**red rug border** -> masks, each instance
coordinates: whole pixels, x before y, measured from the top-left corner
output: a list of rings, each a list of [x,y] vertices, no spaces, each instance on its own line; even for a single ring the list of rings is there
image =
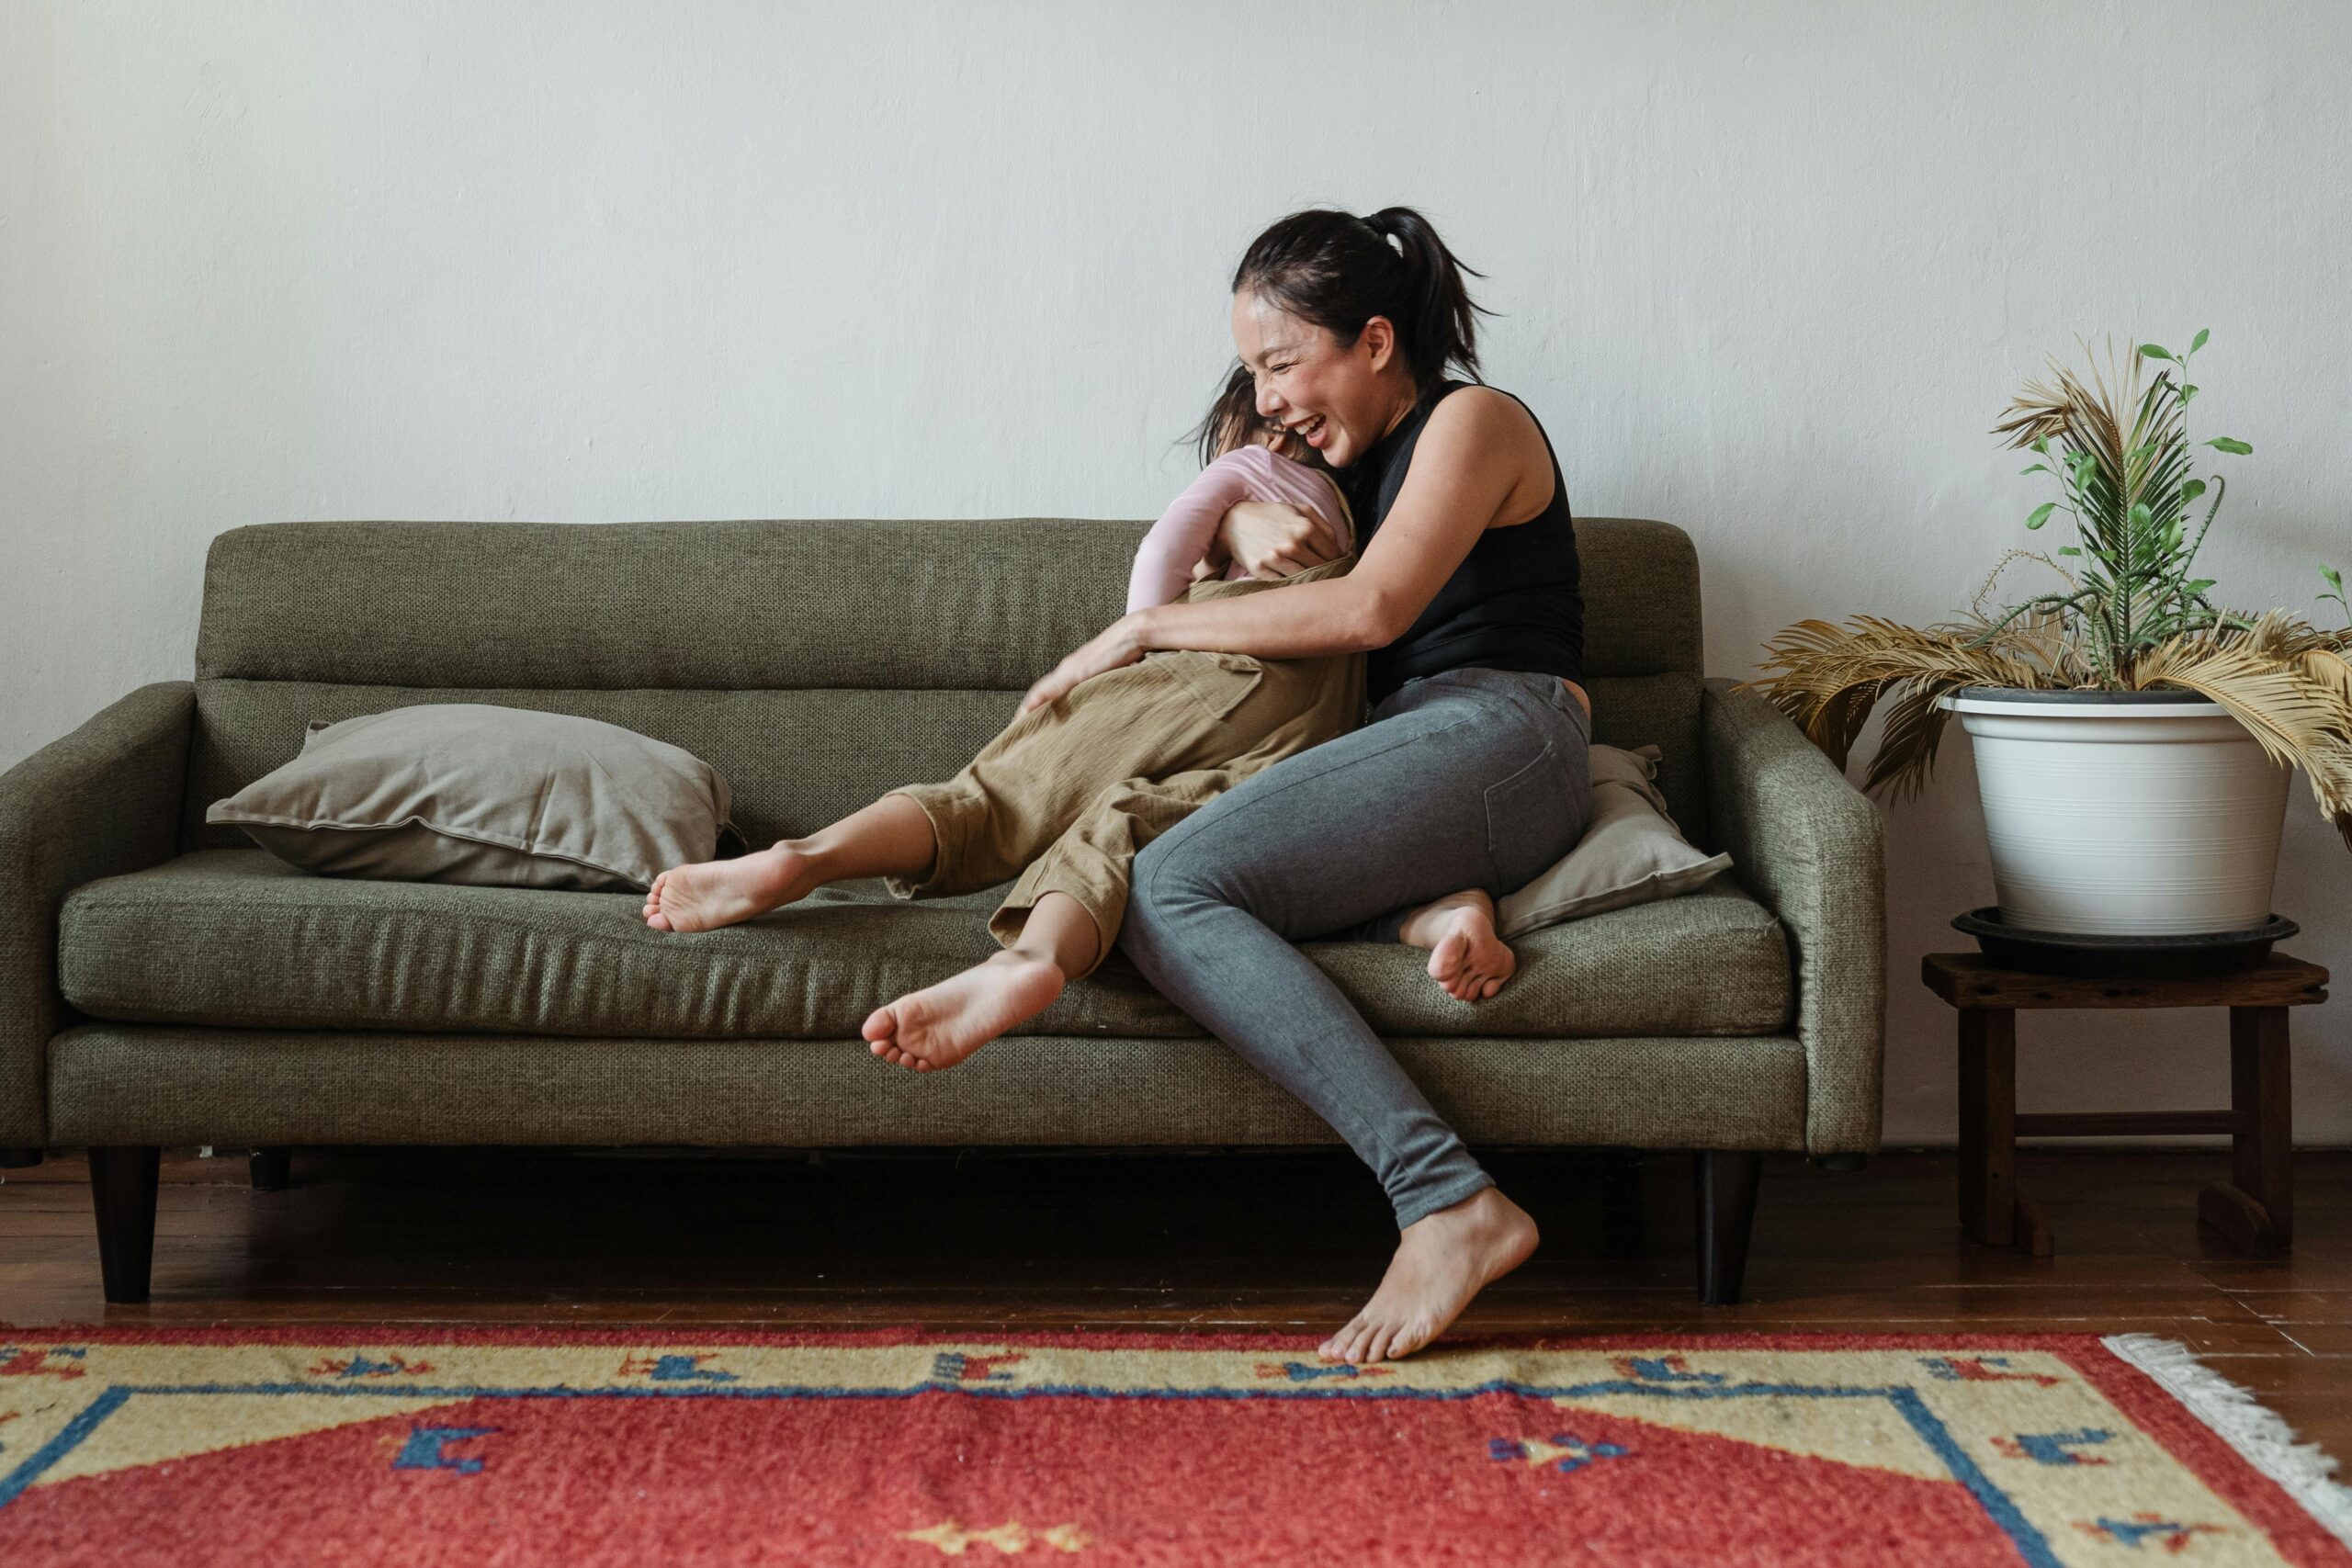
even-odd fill
[[[2090,1357],[2062,1350],[2057,1353],[2129,1416],[2141,1430],[2271,1538],[2271,1544],[2292,1562],[2341,1562],[2346,1547],[2282,1485],[2263,1472],[2153,1376],[2091,1337]]]
[[[2290,1562],[2340,1563],[2345,1547],[2293,1497],[2148,1373],[2110,1349],[2096,1331],[2023,1333],[1937,1333],[1510,1334],[1447,1338],[1440,1348],[1460,1350],[1866,1350],[2043,1351],[2059,1356],[2201,1481],[2258,1528]],[[1044,1331],[962,1332],[912,1325],[857,1329],[751,1329],[713,1325],[455,1325],[433,1323],[306,1321],[243,1326],[65,1323],[21,1324],[0,1320],[0,1336],[66,1338],[95,1344],[213,1347],[365,1342],[455,1346],[643,1347],[672,1341],[698,1347],[883,1348],[932,1344],[1004,1343],[1058,1348],[1209,1351],[1309,1350],[1326,1336],[1235,1332]]]

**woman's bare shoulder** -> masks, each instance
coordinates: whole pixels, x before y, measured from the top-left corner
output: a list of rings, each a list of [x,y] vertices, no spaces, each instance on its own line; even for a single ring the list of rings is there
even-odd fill
[[[1487,448],[1498,443],[1520,446],[1532,440],[1539,456],[1544,450],[1542,433],[1532,413],[1516,397],[1493,387],[1470,383],[1440,400],[1430,414],[1420,440],[1427,443],[1433,435],[1448,445],[1466,445]]]
[[[1429,452],[1440,465],[1506,469],[1515,475],[1510,493],[1502,506],[1506,522],[1526,521],[1548,504],[1552,485],[1550,451],[1544,434],[1530,411],[1514,396],[1488,386],[1471,384],[1446,395],[1430,412],[1418,441],[1415,458]]]

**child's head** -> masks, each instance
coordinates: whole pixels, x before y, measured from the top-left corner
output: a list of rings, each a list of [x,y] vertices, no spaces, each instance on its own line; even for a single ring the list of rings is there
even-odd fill
[[[1198,428],[1201,458],[1204,466],[1245,445],[1265,445],[1283,457],[1315,467],[1321,467],[1319,454],[1295,434],[1257,413],[1254,378],[1246,367],[1236,363],[1206,418]]]

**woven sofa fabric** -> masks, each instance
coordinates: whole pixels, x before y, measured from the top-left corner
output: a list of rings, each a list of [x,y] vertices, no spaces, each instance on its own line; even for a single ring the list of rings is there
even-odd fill
[[[1696,676],[1703,671],[1700,566],[1694,542],[1679,525],[1648,519],[1593,518],[1575,522],[1585,610],[1584,668],[1588,677],[1640,677],[1679,672]]]
[[[265,524],[217,536],[208,554],[197,676],[428,686],[753,689],[806,687],[1023,689],[1119,614],[1140,525],[1057,518],[943,522],[857,520],[594,524],[368,522]]]
[[[59,900],[76,885],[156,863],[173,855],[193,712],[193,688],[185,681],[142,686],[0,775],[0,1145],[41,1146],[50,1142],[45,1123],[43,1077],[46,1045],[66,1017],[55,977]]]
[[[1880,1139],[1885,991],[1883,825],[1876,807],[1770,703],[1725,678],[1705,682],[1705,751],[1712,819],[1720,846],[1733,853],[1738,874],[1780,918],[1791,945],[1797,994],[1796,1033],[1805,1046],[1810,1090],[1806,1145],[1813,1153],[1875,1152]]]
[[[984,922],[996,893],[900,903],[870,884],[843,885],[748,923],[685,936],[647,928],[636,896],[306,876],[256,850],[194,852],[157,868],[79,887],[63,908],[58,967],[67,999],[94,1019],[218,1026],[697,1038],[854,1039],[873,1009],[997,952]],[[1770,913],[1726,879],[1696,894],[1556,926],[1521,939],[1520,974],[1498,996],[1471,1005],[1448,998],[1427,975],[1425,953],[1391,943],[1309,943],[1306,949],[1375,1028],[1392,1036],[1488,1035],[1497,1037],[1766,1034],[1784,1031],[1791,1005],[1786,942]],[[1197,1025],[1132,974],[1110,971],[1071,988],[1025,1030],[1032,1034],[1204,1038]]]
[[[1039,1146],[1328,1144],[1333,1135],[1312,1113],[1213,1040],[1007,1036],[947,1074],[907,1074],[874,1060],[860,1042],[700,1042],[209,1030],[96,1023],[70,1029],[51,1042],[51,1070],[57,1140],[79,1145],[497,1144],[789,1146],[961,1144]],[[1797,1041],[1781,1038],[1510,1040],[1453,1037],[1396,1041],[1395,1055],[1440,1111],[1471,1140],[1483,1143],[1798,1150],[1804,1146],[1805,1065]]]
[[[1593,742],[1629,750],[1655,743],[1661,752],[1654,783],[1665,796],[1677,826],[1693,845],[1706,846],[1708,830],[1701,719],[1702,677],[1690,672],[1668,671],[1645,676],[1594,677],[1585,682],[1593,703]]]
[[[233,529],[214,538],[208,556],[197,677],[438,687],[1022,690],[1122,613],[1132,557],[1148,525],[1140,522],[1028,518],[938,521],[820,520],[607,524],[446,523],[279,523]],[[1668,523],[1600,517],[1577,523],[1587,611],[1587,669],[1593,676],[1700,671],[1697,557],[1687,534]]]

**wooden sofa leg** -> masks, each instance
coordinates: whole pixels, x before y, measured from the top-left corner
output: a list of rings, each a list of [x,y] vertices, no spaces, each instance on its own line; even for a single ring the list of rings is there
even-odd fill
[[[0,1168],[16,1168],[38,1166],[42,1162],[43,1151],[37,1147],[11,1146],[0,1146]]]
[[[137,1303],[148,1301],[160,1168],[160,1146],[93,1146],[86,1151],[98,1233],[105,1301],[110,1303]]]
[[[255,1191],[277,1191],[285,1190],[290,1183],[290,1149],[283,1145],[252,1149],[249,1161],[250,1183]]]
[[[1729,1305],[1739,1302],[1762,1163],[1760,1152],[1710,1150],[1696,1154],[1694,1178],[1697,1213],[1699,1293],[1703,1305]]]

